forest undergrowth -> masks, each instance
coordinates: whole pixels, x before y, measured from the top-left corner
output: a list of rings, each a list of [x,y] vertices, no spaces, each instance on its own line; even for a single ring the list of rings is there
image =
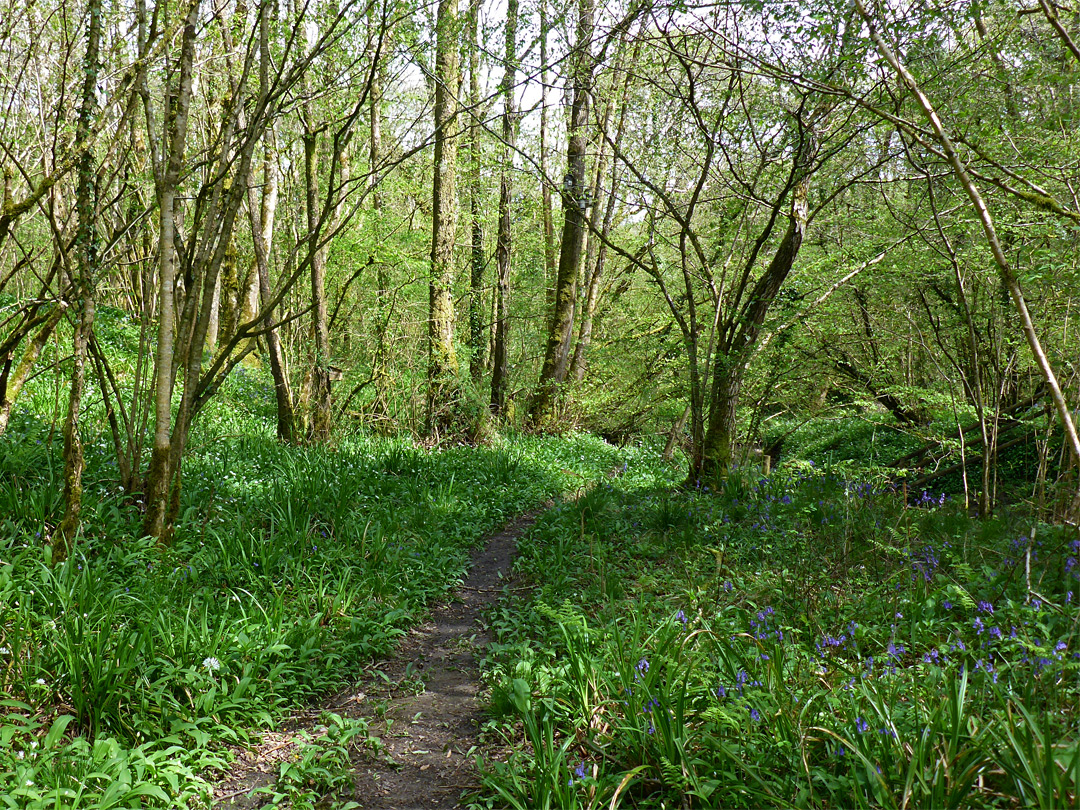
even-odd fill
[[[329,448],[282,447],[249,403],[270,399],[262,376],[237,374],[201,423],[185,466],[182,520],[168,549],[139,537],[140,514],[116,487],[115,459],[105,435],[88,440],[83,531],[68,561],[49,566],[47,540],[63,512],[61,438],[49,423],[23,414],[0,440],[0,806],[24,808],[207,806],[213,777],[229,767],[229,744],[248,744],[295,709],[357,678],[363,665],[389,652],[400,634],[423,618],[430,603],[460,582],[471,546],[514,515],[609,471],[620,451],[590,436],[567,439],[512,438],[488,447],[428,451],[407,440],[358,435]],[[323,730],[282,773],[266,800],[304,806],[346,782],[350,750],[379,748],[362,720],[327,716]]]
[[[670,471],[654,462],[544,515],[521,546],[516,569],[535,588],[506,598],[489,618],[498,634],[483,664],[491,694],[488,739],[506,754],[483,762],[483,789],[471,798],[472,808],[909,807],[1080,807],[1080,610],[1080,540],[1075,529],[1027,523],[1020,513],[1003,512],[985,522],[972,518],[957,501],[939,493],[922,493],[909,504],[894,486],[794,462],[764,479],[753,469],[734,474],[720,492],[679,490]]]

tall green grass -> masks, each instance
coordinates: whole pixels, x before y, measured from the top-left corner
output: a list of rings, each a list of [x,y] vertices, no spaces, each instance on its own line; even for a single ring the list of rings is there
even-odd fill
[[[173,547],[165,550],[138,536],[140,513],[119,490],[110,442],[102,435],[88,435],[84,526],[69,560],[53,568],[47,561],[47,539],[62,515],[60,438],[48,423],[21,413],[0,442],[0,796],[10,807],[146,807],[205,803],[210,779],[227,764],[226,743],[246,743],[293,708],[348,681],[365,661],[389,652],[398,636],[462,578],[471,546],[509,517],[611,469],[618,451],[590,437],[555,440],[511,437],[491,447],[430,452],[405,440],[355,435],[330,448],[283,447],[275,441],[257,401],[268,394],[266,382],[246,372],[230,383],[198,424],[184,466],[181,518]],[[341,727],[337,741],[313,740],[308,764],[280,778],[285,795],[316,773],[318,783],[333,784],[332,767],[366,731]]]
[[[492,694],[489,732],[516,749],[510,769],[489,763],[477,805],[533,806],[558,791],[560,807],[1080,807],[1080,578],[1080,541],[1074,529],[1039,525],[1034,543],[1020,514],[979,523],[938,493],[909,509],[888,487],[846,480],[808,467],[771,476],[737,475],[721,493],[673,490],[662,469],[641,457],[639,474],[546,515],[523,546],[518,570],[536,585],[530,596],[507,600],[490,618],[499,635],[484,664]],[[544,735],[536,735],[536,717],[544,718]],[[1031,550],[1030,585],[1025,556]]]

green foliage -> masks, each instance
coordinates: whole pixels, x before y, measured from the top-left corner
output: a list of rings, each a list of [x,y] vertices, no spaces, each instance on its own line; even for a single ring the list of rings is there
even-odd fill
[[[918,807],[1075,806],[1080,802],[1078,718],[1080,661],[1076,624],[1080,543],[1071,532],[1040,525],[1033,543],[1015,518],[977,522],[936,493],[909,507],[886,484],[850,480],[802,463],[766,478],[735,474],[721,493],[660,488],[664,470],[644,457],[618,488],[601,487],[544,517],[521,548],[518,567],[536,585],[529,599],[510,599],[490,617],[498,636],[483,664],[492,693],[490,730],[517,747],[508,767],[487,763],[478,807],[495,800],[524,808],[559,790],[565,807],[761,807]],[[1031,553],[1031,587],[1024,574]]]
[[[290,710],[342,684],[361,663],[389,651],[398,636],[462,578],[472,545],[510,517],[612,469],[619,453],[598,439],[582,436],[556,440],[514,436],[481,448],[456,447],[435,453],[406,441],[356,434],[331,449],[283,447],[274,440],[255,403],[267,397],[264,378],[244,371],[231,381],[198,425],[185,461],[181,513],[174,545],[166,550],[138,536],[139,511],[115,485],[115,460],[102,436],[88,436],[84,529],[70,558],[54,568],[47,563],[47,540],[61,516],[59,438],[36,419],[21,417],[0,440],[0,688],[6,701],[0,709],[0,777],[7,806],[160,806],[202,801],[212,772],[226,767],[225,743],[243,745]],[[338,788],[351,751],[367,746],[366,729],[329,716],[325,735],[314,737],[280,775],[272,799],[296,803]]]
[[[381,750],[381,740],[370,735],[367,723],[364,719],[342,717],[335,713],[325,712],[314,736],[303,733],[303,743],[295,757],[280,764],[275,787],[259,789],[268,797],[267,808],[281,805],[303,807],[323,802],[332,794],[348,791],[353,785],[350,771],[353,752],[366,750],[376,753]],[[353,801],[333,805],[340,810],[361,807]]]

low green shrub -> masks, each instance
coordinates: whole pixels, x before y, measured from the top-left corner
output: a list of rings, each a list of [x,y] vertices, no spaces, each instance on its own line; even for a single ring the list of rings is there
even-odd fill
[[[498,636],[483,662],[492,697],[489,731],[516,749],[509,768],[486,764],[484,787],[472,806],[531,806],[588,807],[1080,807],[1080,644],[1077,603],[1080,596],[1080,540],[1072,528],[1036,526],[1035,539],[1014,514],[985,522],[974,520],[947,497],[928,493],[911,506],[886,486],[851,480],[805,465],[773,476],[735,475],[720,493],[671,489],[644,475],[547,514],[522,546],[517,570],[536,585],[529,596],[506,601],[489,617]]]

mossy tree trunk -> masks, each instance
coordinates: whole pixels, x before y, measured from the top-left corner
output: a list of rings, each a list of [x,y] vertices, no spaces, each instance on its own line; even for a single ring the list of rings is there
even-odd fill
[[[517,124],[514,99],[516,77],[517,51],[518,0],[508,0],[505,34],[505,70],[501,90],[503,98],[503,109],[501,134],[503,142],[501,158],[498,231],[496,251],[497,279],[495,314],[495,336],[493,356],[490,409],[495,416],[501,416],[505,412],[509,370],[508,355],[510,322],[509,317],[510,278],[512,251],[511,211],[512,201],[512,163],[516,142]]]
[[[435,130],[432,220],[431,269],[429,295],[427,432],[436,436],[451,427],[459,396],[458,363],[454,345],[454,315],[453,294],[455,233],[457,224],[456,176],[458,121],[458,96],[460,81],[459,58],[459,24],[457,0],[440,0],[438,8],[435,78]]]
[[[530,406],[529,423],[534,428],[542,426],[553,417],[557,389],[566,379],[568,367],[578,281],[586,229],[585,212],[587,208],[586,162],[593,73],[592,43],[594,11],[593,0],[579,0],[575,52],[573,66],[573,96],[568,124],[567,169],[563,184],[563,200],[564,220],[552,317],[550,319],[544,360],[535,394]]]
[[[744,375],[752,357],[768,311],[793,267],[804,239],[809,215],[808,197],[811,168],[815,163],[818,150],[817,139],[812,130],[800,125],[800,143],[793,171],[799,179],[793,188],[787,229],[768,267],[755,284],[745,305],[729,322],[732,328],[727,331],[727,338],[719,344],[713,359],[711,392],[707,425],[702,442],[701,455],[693,460],[699,467],[691,470],[691,478],[710,483],[724,479],[733,461],[737,431],[736,411]]]
[[[484,315],[483,282],[485,264],[481,177],[481,142],[478,20],[480,13],[480,0],[470,0],[467,25],[469,64],[469,105],[471,112],[468,134],[468,147],[469,155],[468,172],[471,240],[470,264],[469,323],[469,362],[470,378],[475,386],[479,386],[486,363],[485,353],[488,342],[485,334]]]
[[[82,476],[85,465],[80,424],[88,351],[94,323],[99,258],[97,240],[97,168],[93,149],[87,149],[79,159],[76,203],[78,222],[75,244],[77,274],[73,284],[75,298],[72,371],[68,409],[63,429],[64,441],[64,517],[52,536],[52,557],[54,564],[62,561],[69,554],[80,527],[82,499]],[[101,0],[88,0],[87,46],[85,55],[81,104],[75,139],[80,142],[87,140],[96,112],[96,89],[98,81],[100,44],[103,24]]]

